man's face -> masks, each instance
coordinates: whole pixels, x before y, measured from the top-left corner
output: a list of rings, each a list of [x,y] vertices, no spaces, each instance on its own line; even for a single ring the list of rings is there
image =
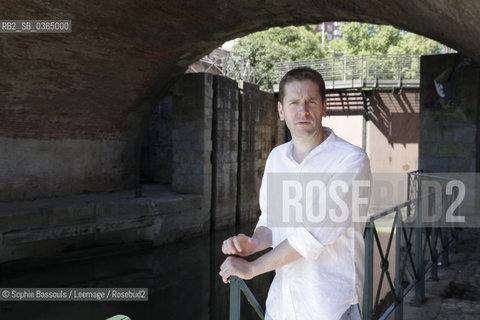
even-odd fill
[[[280,120],[285,121],[287,126],[291,133],[293,139],[300,139],[322,137],[322,117],[326,117],[326,101],[322,101],[319,91],[318,85],[310,80],[304,80],[300,81],[293,81],[286,84],[284,89],[285,93],[283,101],[278,103],[278,109]]]

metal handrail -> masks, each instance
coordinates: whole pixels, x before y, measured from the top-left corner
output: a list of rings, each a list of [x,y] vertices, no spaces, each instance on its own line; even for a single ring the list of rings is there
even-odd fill
[[[425,293],[425,273],[431,270],[430,280],[437,281],[438,277],[437,269],[440,257],[443,264],[448,264],[449,247],[453,245],[454,251],[456,243],[461,236],[461,230],[454,227],[445,228],[444,219],[446,210],[442,210],[442,218],[439,226],[428,226],[422,225],[422,201],[430,201],[433,192],[423,195],[419,181],[422,177],[449,181],[453,179],[425,174],[421,170],[408,173],[408,200],[398,205],[369,216],[364,233],[365,245],[365,276],[363,306],[363,320],[385,319],[394,311],[396,320],[403,320],[403,306],[404,298],[411,289],[415,287],[415,295],[412,304],[423,304]],[[244,281],[236,276],[229,277],[230,285],[230,320],[240,320],[240,292],[243,292],[259,317],[264,320],[265,313]],[[393,214],[393,220],[388,239],[386,250],[384,251],[381,244],[375,223],[378,220]],[[381,273],[376,292],[375,299],[373,293],[374,249],[376,245],[380,258]],[[390,290],[386,295],[394,301],[387,306],[381,315],[380,313],[380,295],[385,276]],[[390,254],[395,234],[395,277],[393,281],[389,270]],[[442,203],[446,209],[451,204],[452,198],[443,194]],[[414,278],[409,284],[406,280],[406,274],[409,268]],[[425,253],[429,253],[429,259],[425,265]],[[440,238],[441,251],[437,248]],[[402,241],[406,243],[402,247]]]
[[[274,64],[273,83],[278,84],[282,76],[288,71],[294,68],[301,67],[310,67],[321,73],[326,83],[330,82],[351,80],[353,86],[355,80],[377,84],[379,80],[398,80],[399,85],[405,80],[420,80],[420,59],[421,55],[356,55],[354,56],[349,56],[304,60],[285,62],[279,62]]]
[[[216,49],[208,55],[201,58],[199,61],[207,66],[206,70],[201,71],[203,72],[207,72],[211,69],[215,70],[215,74],[217,73],[235,80],[241,80],[252,83],[258,84],[260,82],[256,80],[255,70],[252,66],[249,57],[241,56],[228,51]]]
[[[240,316],[241,296],[240,292],[243,292],[248,301],[254,309],[261,320],[265,320],[265,313],[263,309],[258,302],[253,294],[248,287],[244,281],[236,276],[229,277],[230,287],[230,303],[229,320],[240,320]]]
[[[445,228],[444,220],[446,207],[452,199],[443,195],[442,200],[442,218],[438,226],[426,226],[422,224],[422,201],[430,201],[433,193],[423,194],[418,180],[424,176],[429,179],[454,180],[425,174],[421,171],[409,173],[409,200],[401,204],[370,216],[365,231],[365,277],[363,315],[363,320],[385,319],[395,310],[395,320],[403,319],[403,299],[411,289],[415,287],[415,294],[412,303],[418,305],[423,303],[425,294],[425,276],[427,271],[431,270],[430,280],[438,281],[437,267],[440,256],[443,263],[447,264],[450,244],[454,246],[460,235],[460,231],[454,227]],[[374,221],[392,214],[394,215],[386,250],[383,251]],[[381,273],[377,288],[377,294],[373,298],[373,264],[375,243],[379,253]],[[384,313],[380,312],[380,295],[385,275],[390,289],[387,295],[393,301],[386,307]],[[394,233],[396,237],[395,262],[395,282],[392,281],[389,269],[389,255]],[[405,276],[409,267],[414,279],[407,286]],[[429,254],[428,261],[425,265],[425,253]],[[440,238],[441,250],[436,249]],[[402,239],[406,244],[402,247]],[[406,214],[402,218],[402,211]],[[414,192],[410,189],[416,188]]]

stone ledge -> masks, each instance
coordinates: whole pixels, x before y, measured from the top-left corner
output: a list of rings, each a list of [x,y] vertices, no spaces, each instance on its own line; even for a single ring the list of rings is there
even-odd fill
[[[167,185],[143,185],[141,198],[134,198],[135,190],[84,195],[77,195],[66,197],[13,202],[0,204],[0,250],[5,262],[31,255],[43,255],[61,251],[70,246],[84,243],[83,246],[94,246],[106,243],[133,243],[139,241],[149,241],[157,245],[208,232],[210,212],[203,202],[202,195],[182,194],[172,192]]]

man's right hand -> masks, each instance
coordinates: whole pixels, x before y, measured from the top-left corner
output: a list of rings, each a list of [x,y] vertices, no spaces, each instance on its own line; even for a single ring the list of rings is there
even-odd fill
[[[232,255],[235,254],[241,256],[248,256],[256,252],[258,248],[258,241],[253,238],[240,233],[236,236],[231,237],[227,239],[223,242],[222,249],[222,253]]]

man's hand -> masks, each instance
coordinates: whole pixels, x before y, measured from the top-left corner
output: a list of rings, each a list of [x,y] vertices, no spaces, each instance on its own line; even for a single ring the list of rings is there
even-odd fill
[[[255,276],[253,269],[253,263],[245,260],[241,258],[235,257],[230,256],[224,261],[220,267],[220,271],[219,273],[224,283],[228,283],[228,278],[233,275],[238,277],[242,279],[249,280]]]
[[[233,275],[243,279],[248,280],[258,275],[274,270],[298,260],[302,258],[302,255],[296,251],[293,247],[291,247],[287,239],[286,239],[280,243],[280,244],[270,251],[253,261],[249,262],[241,258],[231,256],[226,259],[220,267],[220,271],[219,273],[224,283],[228,283],[228,278]]]
[[[240,233],[236,236],[231,237],[227,239],[223,242],[222,249],[222,253],[232,255],[234,254],[242,256],[248,256],[256,252],[258,248],[258,241],[253,238]]]

